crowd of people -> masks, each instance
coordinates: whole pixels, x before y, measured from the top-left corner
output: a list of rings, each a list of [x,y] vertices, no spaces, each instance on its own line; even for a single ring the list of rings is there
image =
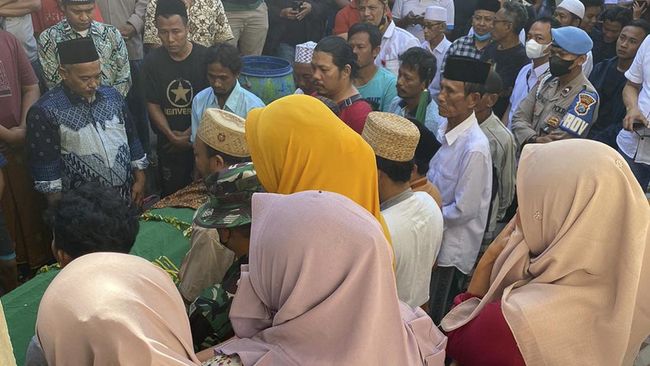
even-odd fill
[[[650,0],[148,0],[0,0],[0,295],[18,287],[17,261],[34,268],[56,261],[61,269],[41,300],[35,334],[27,352],[27,365],[325,365],[353,363],[363,365],[649,365],[639,355],[650,333],[650,206],[646,197],[650,180],[650,25]],[[139,230],[138,216],[159,200],[171,207],[198,190],[201,202],[182,206],[195,208],[189,247],[174,283],[169,275],[144,259],[129,255]],[[274,56],[292,64],[295,93],[266,103],[239,80],[246,56]]]

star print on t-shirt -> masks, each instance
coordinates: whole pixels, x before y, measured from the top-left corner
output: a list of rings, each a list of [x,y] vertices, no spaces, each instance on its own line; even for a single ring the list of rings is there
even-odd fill
[[[167,91],[167,96],[169,103],[175,107],[180,108],[184,108],[189,107],[191,103],[193,98],[193,89],[191,84],[188,80],[182,79],[176,79],[171,82],[168,86]]]

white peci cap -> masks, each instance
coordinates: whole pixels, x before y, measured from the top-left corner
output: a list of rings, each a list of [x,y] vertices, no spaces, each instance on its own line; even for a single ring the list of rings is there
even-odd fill
[[[425,20],[436,21],[441,21],[446,22],[447,20],[447,9],[439,6],[428,6],[426,9],[424,18]]]
[[[562,8],[577,16],[581,19],[583,19],[585,14],[585,7],[581,1],[579,0],[564,0],[556,7],[561,8]]]

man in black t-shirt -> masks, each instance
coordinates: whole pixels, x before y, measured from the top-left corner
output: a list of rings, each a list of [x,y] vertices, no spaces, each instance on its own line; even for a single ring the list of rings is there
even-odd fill
[[[518,74],[522,67],[530,62],[528,58],[524,47],[519,40],[519,34],[523,28],[527,20],[527,13],[525,9],[521,4],[510,1],[506,1],[500,10],[496,13],[492,33],[493,43],[487,46],[480,59],[495,64],[496,70],[503,82],[503,90],[493,108],[493,112],[501,119],[507,108],[508,102]]]
[[[184,3],[180,0],[160,0],[157,5],[155,22],[163,46],[152,51],[146,56],[143,66],[143,73],[148,112],[158,138],[157,151],[163,197],[171,194],[191,183],[194,158],[190,141],[192,100],[197,93],[208,86],[204,65],[207,49],[188,40],[187,14]]]

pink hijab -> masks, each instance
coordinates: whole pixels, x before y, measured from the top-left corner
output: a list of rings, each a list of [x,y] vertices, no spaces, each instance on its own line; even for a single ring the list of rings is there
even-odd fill
[[[443,366],[446,339],[422,310],[412,309],[398,300],[387,242],[377,221],[369,212],[342,195],[328,192],[306,191],[290,195],[260,194],[253,195],[253,217],[249,266],[243,266],[240,284],[229,315],[237,337],[216,348],[227,354],[238,354],[246,366],[257,365],[394,365],[407,366],[414,365]]]
[[[500,299],[503,313],[528,366],[568,365],[613,366],[632,364],[642,342],[650,333],[650,255],[649,242],[650,208],[644,194],[625,161],[617,152],[603,144],[587,140],[575,139],[526,146],[522,153],[517,179],[517,186],[521,227],[517,227],[493,267],[490,288],[484,298],[467,300],[452,310],[442,321],[442,328],[448,331],[456,329],[471,321],[487,303]]]
[[[190,327],[183,302],[178,291],[168,275],[160,269],[144,259],[131,255],[115,253],[93,253],[77,258],[62,270],[47,288],[39,307],[36,331],[49,366],[63,365],[86,366],[143,365],[174,366],[201,365],[193,351]]]

